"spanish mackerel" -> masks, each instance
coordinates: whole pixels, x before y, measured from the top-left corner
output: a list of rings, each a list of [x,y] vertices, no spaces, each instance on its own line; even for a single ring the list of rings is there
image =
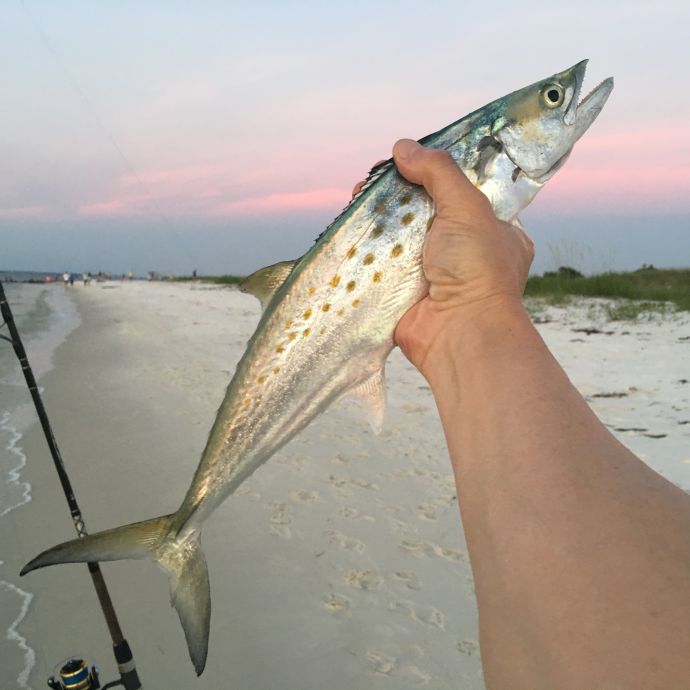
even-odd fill
[[[21,574],[52,564],[139,558],[154,558],[169,574],[172,605],[177,609],[197,675],[203,671],[207,654],[211,607],[208,573],[200,539],[202,525],[214,509],[273,454],[337,400],[350,396],[361,403],[375,432],[381,429],[386,401],[384,365],[394,345],[393,332],[404,313],[428,293],[421,257],[425,237],[435,217],[435,205],[423,187],[409,183],[399,174],[392,159],[373,167],[363,188],[302,258],[262,269],[245,280],[240,288],[259,297],[264,312],[230,383],[186,497],[176,513],[59,544],[30,561]],[[497,218],[519,224],[518,215],[566,161],[576,143],[600,113],[613,88],[613,79],[607,79],[578,104],[587,60],[571,68],[497,100],[420,141],[426,147],[448,150],[470,181],[489,198]]]

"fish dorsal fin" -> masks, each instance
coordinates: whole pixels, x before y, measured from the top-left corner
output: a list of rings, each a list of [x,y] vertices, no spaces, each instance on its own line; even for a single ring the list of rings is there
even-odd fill
[[[243,280],[238,286],[241,291],[253,295],[260,301],[263,312],[274,294],[283,283],[292,270],[297,260],[281,262],[260,269]]]
[[[372,167],[363,185],[357,193],[352,198],[341,212],[315,240],[316,244],[340,219],[364,194],[367,190],[377,182],[381,177],[395,166],[393,157]]]
[[[373,430],[377,435],[381,431],[385,414],[386,402],[387,394],[386,393],[385,370],[383,366],[368,378],[354,388],[348,391],[343,397],[350,398],[356,402],[362,407]]]

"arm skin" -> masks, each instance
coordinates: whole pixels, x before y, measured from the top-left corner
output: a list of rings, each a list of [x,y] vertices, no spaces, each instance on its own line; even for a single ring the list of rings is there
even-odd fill
[[[537,690],[690,689],[690,497],[650,469],[616,440],[595,416],[546,347],[523,308],[521,299],[534,248],[524,232],[495,218],[484,195],[474,188],[447,153],[425,149],[407,139],[397,143],[393,152],[400,172],[413,182],[424,185],[436,202],[439,211],[424,248],[424,266],[431,293],[404,316],[396,330],[396,341],[432,387],[443,424],[457,485],[458,497],[474,574],[479,611],[481,651],[487,688],[491,690]]]

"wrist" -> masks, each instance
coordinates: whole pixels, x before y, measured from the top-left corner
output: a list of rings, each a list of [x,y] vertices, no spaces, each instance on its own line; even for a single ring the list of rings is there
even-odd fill
[[[445,310],[442,315],[443,322],[439,327],[427,350],[419,368],[432,387],[443,386],[456,379],[455,375],[458,367],[466,368],[479,358],[501,356],[499,351],[521,347],[520,343],[527,344],[536,336],[538,342],[543,344],[532,324],[520,299],[504,297],[496,297]]]

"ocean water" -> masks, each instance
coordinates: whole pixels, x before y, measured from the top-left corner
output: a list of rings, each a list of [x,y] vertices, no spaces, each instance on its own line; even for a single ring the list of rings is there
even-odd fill
[[[0,522],[22,518],[18,513],[31,502],[31,486],[23,478],[23,471],[28,461],[22,450],[22,438],[28,428],[39,421],[12,345],[0,339]],[[60,285],[5,283],[4,288],[35,376],[40,386],[41,379],[52,367],[54,351],[80,323],[80,318],[69,291]],[[7,572],[3,565],[3,551],[13,547],[5,540],[0,547],[0,634],[4,638],[0,645],[13,652],[10,658],[23,660],[16,666],[12,663],[10,668],[2,664],[4,681],[11,684],[5,687],[28,688],[28,678],[35,661],[35,652],[20,631],[20,626],[30,608],[33,595],[24,582],[19,582],[18,574]],[[0,333],[8,335],[5,327]]]

